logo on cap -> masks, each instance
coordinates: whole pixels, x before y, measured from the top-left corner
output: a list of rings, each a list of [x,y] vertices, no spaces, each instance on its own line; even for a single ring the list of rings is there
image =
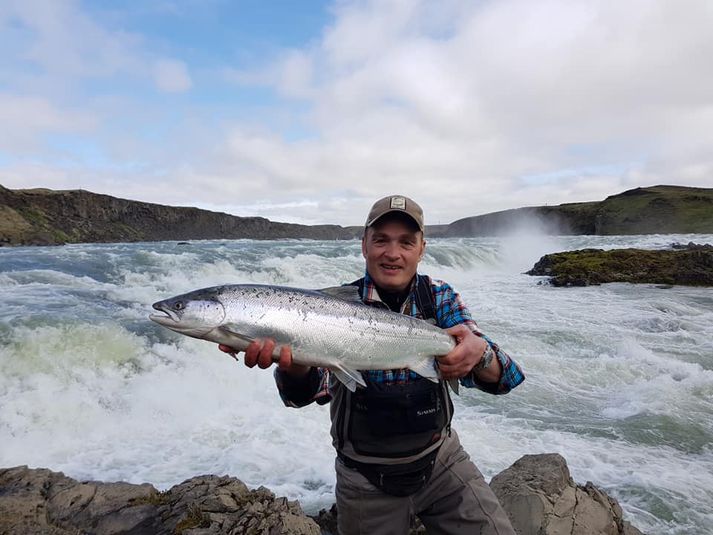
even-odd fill
[[[396,209],[405,210],[406,208],[406,199],[403,197],[392,197],[390,203],[390,208],[392,209]]]

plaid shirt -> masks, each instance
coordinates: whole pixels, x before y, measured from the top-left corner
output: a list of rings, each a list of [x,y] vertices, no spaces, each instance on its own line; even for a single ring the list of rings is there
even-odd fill
[[[493,349],[502,367],[501,379],[496,383],[486,383],[479,380],[473,372],[460,379],[460,385],[469,388],[477,388],[489,393],[498,395],[507,393],[524,381],[524,375],[520,367],[496,344],[480,331],[460,296],[450,285],[442,281],[429,278],[435,302],[436,325],[445,329],[461,324],[468,326],[474,334],[483,338]],[[300,407],[314,402],[325,404],[331,400],[329,385],[331,372],[326,368],[313,368],[306,378],[295,379],[276,368],[275,374],[278,390],[283,401],[287,406]],[[361,372],[366,382],[390,384],[404,383],[423,379],[411,370],[406,368],[393,370],[366,370]],[[376,307],[389,308],[380,298],[368,271],[365,276],[362,297],[363,303]],[[402,306],[401,312],[422,319],[416,303],[416,279],[414,278],[409,294]]]

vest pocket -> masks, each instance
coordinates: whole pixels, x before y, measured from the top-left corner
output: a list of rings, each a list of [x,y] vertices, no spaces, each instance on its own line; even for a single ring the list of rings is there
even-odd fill
[[[443,387],[428,380],[415,380],[405,384],[385,385],[370,383],[366,389],[359,389],[351,395],[351,410],[348,429],[348,435],[355,451],[362,455],[385,457],[402,457],[417,454],[439,439],[441,430],[448,424],[448,417],[444,408]]]

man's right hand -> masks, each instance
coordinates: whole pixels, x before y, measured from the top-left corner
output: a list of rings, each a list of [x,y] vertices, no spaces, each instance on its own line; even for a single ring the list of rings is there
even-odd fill
[[[266,369],[270,367],[274,361],[273,354],[277,343],[271,339],[255,340],[245,349],[245,364],[251,368],[257,366],[262,369]],[[285,345],[280,347],[279,358],[277,362],[279,369],[295,377],[305,376],[309,371],[311,367],[294,363],[290,346]],[[218,349],[235,357],[236,350],[226,345],[220,344]]]

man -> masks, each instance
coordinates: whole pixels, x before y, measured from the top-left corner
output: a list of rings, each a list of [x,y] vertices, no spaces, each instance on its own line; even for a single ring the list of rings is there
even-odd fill
[[[351,284],[358,285],[364,303],[428,320],[445,329],[457,342],[451,353],[437,358],[442,381],[434,383],[408,370],[374,370],[361,372],[368,386],[352,393],[326,370],[293,364],[290,347],[282,347],[275,377],[281,397],[288,406],[300,407],[315,401],[320,404],[331,402],[332,436],[337,455],[336,466],[337,480],[336,493],[340,534],[407,534],[413,515],[419,517],[430,533],[515,535],[510,522],[481,474],[461,447],[457,434],[450,427],[453,407],[446,381],[459,381],[461,386],[478,388],[492,394],[505,394],[524,380],[521,370],[498,346],[480,333],[460,297],[448,284],[416,273],[425,250],[423,210],[412,200],[403,196],[390,196],[375,202],[366,221],[361,250],[366,262],[366,276]],[[260,340],[252,343],[246,350],[245,361],[248,366],[266,368],[273,364],[274,340]],[[231,352],[231,347],[220,346],[221,350]]]

